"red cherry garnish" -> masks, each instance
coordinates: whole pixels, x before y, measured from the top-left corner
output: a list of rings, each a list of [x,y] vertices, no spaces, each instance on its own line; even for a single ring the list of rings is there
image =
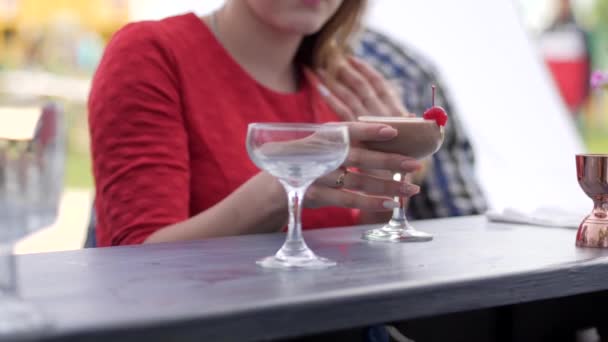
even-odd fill
[[[435,98],[436,88],[434,84],[432,87],[433,96],[432,94],[432,108],[431,108],[424,112],[423,118],[427,120],[435,120],[438,126],[444,126],[447,124],[448,118],[446,111],[441,107],[435,105]]]
[[[448,117],[444,109],[440,107],[436,106],[427,110],[424,114],[424,119],[429,120],[435,120],[438,126],[444,126],[447,124],[448,118]]]

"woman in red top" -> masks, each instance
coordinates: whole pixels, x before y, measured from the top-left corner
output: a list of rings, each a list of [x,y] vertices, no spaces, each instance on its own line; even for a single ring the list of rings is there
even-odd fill
[[[331,89],[344,90],[349,84],[352,91],[341,91],[343,101],[330,101],[336,111],[346,113],[366,108],[380,112],[392,109],[389,92],[373,72],[358,62],[342,63],[347,40],[364,7],[364,0],[229,0],[221,10],[203,19],[189,13],[159,21],[130,24],[117,33],[109,44],[95,77],[89,101],[89,113],[94,173],[96,185],[97,241],[100,246],[179,241],[221,236],[279,231],[287,223],[286,196],[278,182],[265,172],[259,172],[249,159],[245,147],[246,126],[252,122],[330,122],[340,119],[326,104],[311,70],[325,69],[324,77],[336,79]],[[352,225],[360,222],[357,209],[386,212],[398,205],[392,197],[413,195],[419,189],[366,173],[349,173],[342,188],[336,185],[340,170],[320,180],[308,190],[305,204],[309,209],[303,210],[304,229]],[[421,166],[411,158],[365,150],[359,142],[392,139],[397,132],[385,125],[352,123],[349,127],[353,147],[344,167],[411,171]],[[361,74],[368,77],[369,82],[362,82]]]

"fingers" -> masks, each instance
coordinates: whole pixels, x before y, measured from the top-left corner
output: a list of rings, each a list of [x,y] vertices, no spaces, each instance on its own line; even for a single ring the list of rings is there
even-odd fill
[[[362,169],[371,169],[388,170],[406,173],[415,172],[421,169],[422,165],[415,159],[397,154],[386,153],[357,147],[351,147],[344,166]]]
[[[410,157],[398,154],[382,152],[368,149],[361,143],[368,142],[378,142],[387,141],[396,137],[398,133],[395,129],[387,125],[382,124],[358,122],[348,122],[346,123],[339,123],[348,127],[351,144],[344,166],[362,169],[381,170],[389,170],[399,172],[416,172],[422,168],[421,163],[415,159]]]
[[[317,74],[325,86],[320,91],[327,99],[328,104],[342,117],[350,119],[365,115],[380,116],[407,116],[407,111],[401,102],[401,99],[396,90],[380,73],[364,62],[354,58],[349,58],[349,60],[342,63],[338,68],[335,75],[330,76],[325,70],[318,70]]]
[[[327,85],[332,83],[325,77],[327,73],[321,70],[314,73],[309,69],[305,68],[304,72],[307,78],[317,85],[317,89],[319,93],[324,99],[331,109],[339,116],[342,121],[356,121],[357,117],[350,108],[343,103],[338,97],[336,97],[328,87]]]
[[[379,95],[375,87],[371,82],[372,81],[349,63],[343,63],[337,72],[338,85],[344,85],[339,89],[335,90],[340,92],[339,97],[343,96],[350,99],[355,98],[362,104],[364,111],[359,115],[364,115],[385,116],[389,115],[388,108]],[[381,78],[378,82],[382,82]]]
[[[402,102],[396,88],[391,84],[377,71],[369,65],[356,57],[350,57],[349,61],[353,68],[355,70],[360,74],[373,89],[376,96],[381,102],[383,105],[387,114],[391,116],[403,116],[407,114],[407,111],[402,103]]]
[[[356,70],[364,77],[365,77],[376,93],[376,94],[381,95],[388,91],[386,82],[383,76],[377,71],[370,66],[359,59],[355,57],[350,57],[349,61],[354,68]]]
[[[344,185],[338,185],[338,179],[340,179],[344,171],[338,170],[320,179],[315,183],[330,187],[349,190],[357,192],[362,192],[366,194],[394,197],[403,196],[409,197],[418,194],[421,189],[416,185],[406,183],[398,182],[391,179],[386,179],[362,173],[352,172],[348,171],[342,179]]]
[[[356,209],[360,209],[368,211],[389,211],[399,207],[399,202],[387,197],[370,196],[358,193],[335,189],[323,186],[311,186],[306,194],[304,204],[308,207],[316,208],[329,206],[351,208]]]
[[[356,121],[357,117],[349,107],[347,106],[337,97],[323,84],[318,85],[319,92],[324,98],[327,103],[342,120],[347,121]]]
[[[402,80],[398,79],[387,79],[388,86],[393,92],[394,93],[392,97],[397,103],[398,106],[403,107],[406,112],[409,113],[409,110],[403,100],[405,96],[407,93],[404,87]]]
[[[350,88],[340,80],[331,80],[328,75],[326,71],[320,70],[318,73],[320,77],[323,82],[327,87],[331,94],[332,94],[353,113],[355,117],[367,115],[368,111],[363,102],[361,97],[359,97],[356,93],[352,92]]]
[[[372,123],[356,122],[349,122],[345,124],[348,128],[351,141],[356,143],[360,142],[369,141],[367,142],[376,141],[387,141],[394,138],[398,135],[398,131],[390,126],[389,125]]]

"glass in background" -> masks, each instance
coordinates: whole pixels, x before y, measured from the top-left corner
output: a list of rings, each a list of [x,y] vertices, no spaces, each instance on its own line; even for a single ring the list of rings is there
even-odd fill
[[[33,305],[20,299],[16,262],[12,249],[14,243],[22,237],[49,226],[56,220],[63,183],[65,159],[65,140],[66,132],[62,112],[55,106],[49,105],[42,108],[28,108],[10,107],[0,108],[0,340],[14,340],[20,338],[34,338],[50,327],[50,321]]]

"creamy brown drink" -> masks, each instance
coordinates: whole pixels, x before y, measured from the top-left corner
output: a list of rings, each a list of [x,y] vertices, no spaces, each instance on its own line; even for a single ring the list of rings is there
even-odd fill
[[[368,143],[368,147],[382,152],[396,153],[418,159],[429,157],[439,149],[444,139],[444,128],[448,122],[449,118],[445,110],[441,107],[435,105],[436,86],[432,85],[432,107],[426,110],[421,118],[409,117],[391,117],[369,116],[359,117],[360,122],[385,124],[390,125],[398,131],[398,136],[388,141]],[[362,238],[369,241],[392,242],[418,242],[429,241],[433,239],[433,235],[417,230],[409,224],[406,214],[408,202],[404,197],[400,202],[400,207],[394,210],[391,220],[382,227],[364,232]],[[406,181],[404,174],[396,173],[392,179]]]
[[[398,131],[398,136],[388,141],[365,143],[369,148],[380,151],[404,155],[418,159],[422,159],[431,155],[439,149],[444,139],[444,131],[443,127],[439,126],[435,120],[427,120],[423,118],[411,117],[392,117],[370,116],[361,116],[358,121],[372,123],[378,123],[390,125]]]

